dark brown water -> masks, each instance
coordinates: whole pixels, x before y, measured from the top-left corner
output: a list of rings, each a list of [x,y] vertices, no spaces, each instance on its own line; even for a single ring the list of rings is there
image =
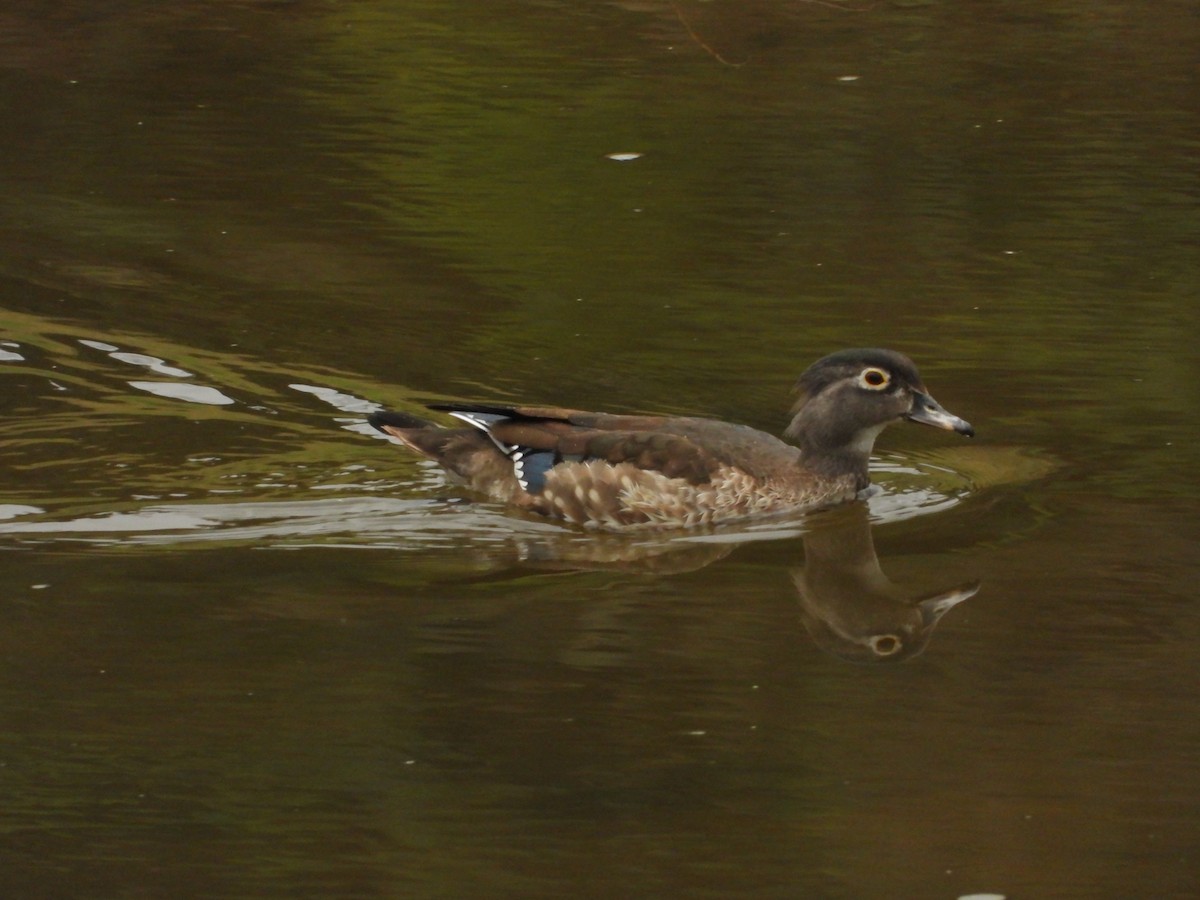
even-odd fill
[[[990,892],[1013,898],[1195,897],[1200,890],[1200,584],[1197,449],[1200,244],[1199,18],[1194,4],[885,1],[856,11],[809,2],[10,3],[0,14],[0,391],[4,412],[0,521],[0,892],[6,897],[955,897]],[[912,354],[940,402],[978,427],[976,442],[902,425],[880,439],[871,505],[703,535],[604,539],[518,518],[468,499],[365,427],[368,411],[456,397],[705,414],[779,431],[796,373],[826,351],[886,345]]]

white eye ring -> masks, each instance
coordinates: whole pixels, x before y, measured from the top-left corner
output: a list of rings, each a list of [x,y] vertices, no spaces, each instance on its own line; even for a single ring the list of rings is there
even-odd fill
[[[880,391],[885,389],[890,385],[891,379],[890,375],[885,371],[879,368],[873,367],[862,370],[858,379],[859,386],[865,389],[873,391]]]

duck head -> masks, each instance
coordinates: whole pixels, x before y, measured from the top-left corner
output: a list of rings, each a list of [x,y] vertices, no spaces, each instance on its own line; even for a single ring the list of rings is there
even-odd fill
[[[936,402],[925,387],[913,362],[903,354],[883,349],[854,349],[837,352],[818,360],[801,375],[797,385],[800,396],[785,435],[800,447],[805,465],[820,473],[830,475],[851,471],[860,474],[861,487],[867,486],[867,463],[876,438],[884,428],[896,421],[908,420],[970,436],[975,432],[970,423],[948,412]]]

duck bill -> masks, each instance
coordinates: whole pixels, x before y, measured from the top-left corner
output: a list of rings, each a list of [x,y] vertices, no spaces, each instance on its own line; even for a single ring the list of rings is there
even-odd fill
[[[921,617],[923,626],[928,628],[934,626],[944,614],[957,605],[975,595],[980,588],[981,583],[977,581],[968,583],[952,589],[922,599],[916,605]]]
[[[928,394],[920,391],[914,391],[912,408],[904,417],[912,421],[955,432],[972,438],[975,433],[970,423],[948,412]]]

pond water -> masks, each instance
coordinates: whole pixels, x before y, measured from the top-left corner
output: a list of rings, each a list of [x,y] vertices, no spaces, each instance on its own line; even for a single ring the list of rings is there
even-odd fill
[[[0,390],[5,412],[0,509],[0,892],[6,897],[922,897],[1193,897],[1200,893],[1200,562],[1196,434],[1200,324],[1200,137],[1195,4],[948,2],[429,2],[28,2],[0,11]],[[796,374],[827,351],[874,344],[911,354],[939,402],[977,426],[977,440],[900,425],[879,440],[871,501],[811,515],[693,534],[598,536],[517,516],[472,498],[365,426],[368,412],[458,398],[704,415],[781,431]]]

